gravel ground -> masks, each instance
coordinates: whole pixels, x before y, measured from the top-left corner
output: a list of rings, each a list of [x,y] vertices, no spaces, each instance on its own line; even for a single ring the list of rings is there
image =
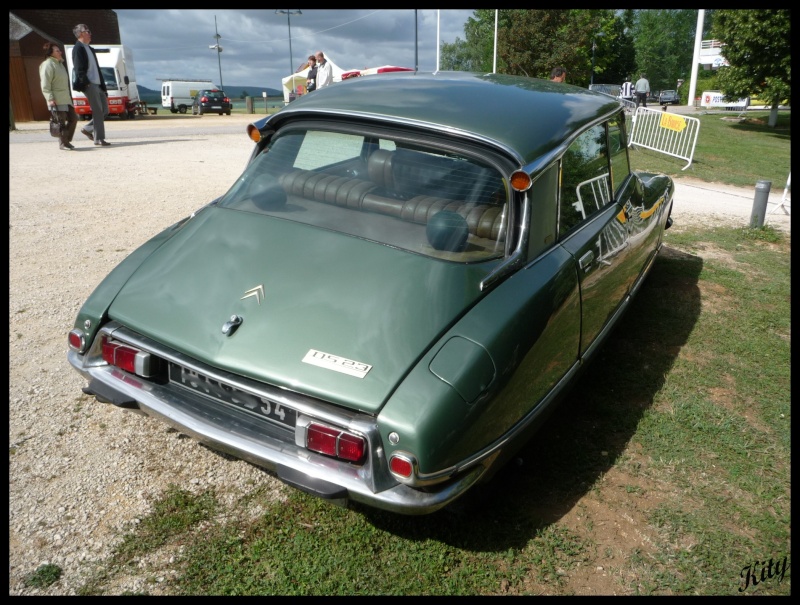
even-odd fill
[[[85,382],[66,360],[66,336],[83,301],[114,266],[149,237],[227,191],[241,172],[254,145],[245,137],[246,116],[185,117],[160,120],[145,118],[131,122],[107,121],[109,148],[96,148],[78,131],[73,142],[78,149],[67,153],[41,128],[10,132],[9,393],[9,595],[71,595],[82,585],[94,562],[107,557],[127,527],[149,512],[149,504],[172,483],[199,491],[213,488],[224,502],[234,503],[251,490],[272,487],[276,498],[287,488],[252,465],[216,454],[153,419],[99,404],[81,392]],[[63,569],[62,579],[45,590],[25,587],[24,578],[46,562]],[[130,577],[118,592],[141,590],[143,578]]]
[[[244,133],[250,116],[158,116],[123,122],[111,118],[106,125],[110,148],[97,148],[77,131],[72,152],[60,151],[45,122],[21,124],[10,134],[9,387],[9,595],[74,595],[92,571],[93,564],[107,558],[125,530],[149,512],[149,504],[171,484],[199,491],[212,489],[231,507],[257,488],[278,499],[289,488],[253,466],[210,451],[155,420],[98,403],[81,392],[85,382],[66,361],[66,336],[82,303],[101,280],[121,260],[151,236],[227,191],[241,172],[253,147]],[[681,186],[701,191],[690,212],[710,224],[722,222],[717,205],[704,210],[701,200],[714,201],[707,184],[681,179]],[[47,562],[63,569],[62,579],[44,590],[25,586],[24,578]],[[159,591],[144,575],[121,579],[116,592]],[[753,199],[753,190],[737,190],[742,212],[726,219],[745,225]],[[676,202],[676,226],[680,224],[680,208]],[[776,223],[788,225],[788,218],[776,217]],[[255,508],[243,514],[259,514]]]

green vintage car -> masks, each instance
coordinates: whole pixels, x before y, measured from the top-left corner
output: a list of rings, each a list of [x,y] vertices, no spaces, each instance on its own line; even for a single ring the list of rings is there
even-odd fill
[[[491,475],[530,437],[624,313],[652,265],[670,221],[674,185],[669,177],[630,169],[624,110],[616,99],[581,88],[535,79],[490,74],[401,72],[351,79],[311,93],[247,128],[256,143],[247,167],[227,193],[151,239],[115,268],[82,306],[69,337],[69,362],[89,381],[84,390],[103,402],[157,416],[189,436],[269,470],[285,483],[338,504],[354,501],[405,514],[425,514],[442,508]]]

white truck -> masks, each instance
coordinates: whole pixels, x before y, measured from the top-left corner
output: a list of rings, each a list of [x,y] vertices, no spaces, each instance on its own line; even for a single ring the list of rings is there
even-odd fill
[[[145,111],[141,102],[137,86],[132,52],[130,48],[123,45],[92,45],[96,54],[101,74],[105,82],[108,94],[109,115],[117,115],[122,119],[131,119]],[[84,94],[71,89],[74,106],[77,114],[84,120],[90,119],[91,111],[88,101]],[[70,87],[73,80],[73,69],[72,54],[74,45],[65,45],[65,58],[70,77]]]
[[[206,89],[218,88],[212,84],[212,80],[190,80],[172,79],[170,80],[162,80],[161,93],[162,103],[162,107],[168,109],[173,113],[178,113],[185,114],[192,106],[195,95],[201,90]]]

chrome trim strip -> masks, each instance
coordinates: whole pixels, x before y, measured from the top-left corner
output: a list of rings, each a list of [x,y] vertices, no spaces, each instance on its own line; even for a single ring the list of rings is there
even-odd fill
[[[520,232],[516,248],[512,254],[502,263],[499,265],[482,280],[479,285],[479,290],[484,291],[500,279],[514,271],[519,264],[523,263],[525,257],[524,253],[527,248],[529,229],[530,201],[529,195],[525,194],[522,205],[522,216],[520,220]]]

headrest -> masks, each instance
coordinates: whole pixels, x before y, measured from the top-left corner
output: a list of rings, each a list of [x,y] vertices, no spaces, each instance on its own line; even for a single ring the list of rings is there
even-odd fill
[[[388,150],[378,149],[371,154],[368,159],[367,166],[368,176],[371,181],[380,187],[389,189],[393,189],[394,185],[394,181],[392,175],[392,161],[394,153]]]

